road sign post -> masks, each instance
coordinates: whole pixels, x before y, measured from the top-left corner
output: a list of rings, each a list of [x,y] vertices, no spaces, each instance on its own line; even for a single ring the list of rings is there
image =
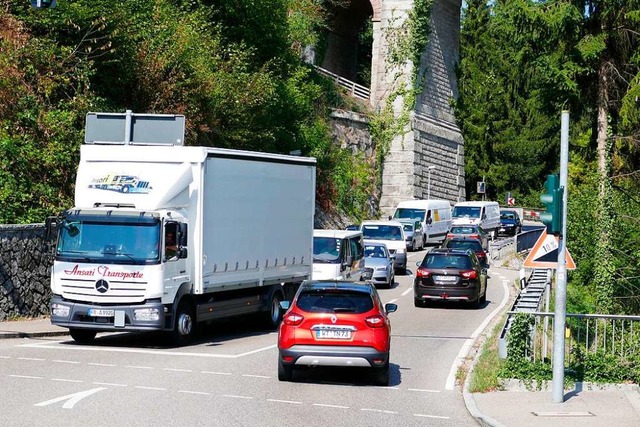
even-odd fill
[[[560,180],[559,185],[562,191],[561,203],[562,203],[560,235],[558,241],[558,267],[556,271],[556,289],[555,298],[553,360],[552,389],[552,401],[558,403],[564,403],[564,379],[565,345],[566,306],[567,268],[565,256],[566,252],[566,223],[567,201],[568,161],[569,111],[563,111],[561,119],[561,140],[560,163]]]

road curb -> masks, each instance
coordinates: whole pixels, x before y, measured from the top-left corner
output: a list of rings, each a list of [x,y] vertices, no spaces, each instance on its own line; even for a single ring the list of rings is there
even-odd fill
[[[62,336],[69,335],[69,331],[53,331],[49,332],[0,332],[0,339],[5,339],[28,338],[34,338],[47,337]]]

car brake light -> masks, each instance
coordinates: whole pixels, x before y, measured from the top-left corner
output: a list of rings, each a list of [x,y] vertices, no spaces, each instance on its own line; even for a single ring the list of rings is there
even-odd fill
[[[290,313],[283,318],[283,323],[286,325],[296,326],[300,324],[304,317],[296,313]]]
[[[468,237],[478,239],[481,237],[477,234],[472,234]]]
[[[366,324],[370,327],[375,328],[383,327],[385,323],[384,318],[380,315],[373,315],[375,316],[370,316],[366,318],[365,319]]]
[[[477,277],[477,272],[474,270],[470,270],[468,271],[463,271],[460,273],[462,277],[469,279],[476,279]]]
[[[421,267],[417,269],[416,273],[416,277],[421,278],[419,277],[423,277],[425,278],[430,277],[431,273],[430,271],[422,267]]]
[[[477,257],[481,258],[485,258],[486,257],[486,253],[483,251],[479,252],[476,252]]]
[[[454,236],[454,234],[450,233],[448,233],[446,237],[449,238],[453,238]]]

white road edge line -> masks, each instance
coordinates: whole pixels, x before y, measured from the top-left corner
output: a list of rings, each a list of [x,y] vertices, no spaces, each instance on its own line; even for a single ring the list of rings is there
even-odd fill
[[[34,376],[18,375],[14,375],[10,374],[9,377],[19,378],[28,379],[43,379],[43,377]]]
[[[264,351],[272,349],[277,347],[277,345],[273,344],[275,345],[272,345],[254,350],[247,352],[239,354],[235,356],[234,357],[238,358],[253,354]]]
[[[6,356],[0,356],[0,359],[9,359],[12,357]]]
[[[98,385],[110,386],[115,387],[127,387],[127,385],[125,384],[112,383],[98,382],[93,382],[93,384]]]
[[[442,391],[438,390],[421,389],[417,389],[409,388],[408,391],[422,392],[431,393],[439,393]]]
[[[118,365],[112,364],[98,363],[94,363],[90,362],[86,364],[93,366],[108,367],[115,367]]]
[[[46,401],[35,404],[34,406],[45,406],[66,400],[62,407],[65,409],[72,409],[74,405],[84,398],[101,390],[105,390],[105,388],[94,388],[96,389],[87,390],[85,391],[63,396]]]
[[[45,361],[45,359],[38,358],[20,357],[19,356],[18,360],[37,361]]]
[[[79,364],[82,363],[78,361],[60,360],[52,360],[52,362],[59,363],[75,364]]]
[[[169,368],[163,368],[164,371],[180,372],[184,372],[189,373],[194,371],[187,369]]]
[[[164,391],[168,390],[165,388],[156,387],[144,386],[143,386],[134,386],[134,388],[146,390]]]
[[[269,376],[259,375],[245,374],[240,375],[243,377],[258,378],[270,379],[271,377]]]
[[[273,399],[266,399],[267,401],[272,402],[280,403],[295,404],[302,404],[302,402],[298,401],[292,401]]]
[[[254,398],[249,396],[231,395],[225,394],[221,396],[224,397],[234,398],[241,399],[252,399]]]
[[[450,417],[444,416],[439,416],[423,414],[413,414],[414,416],[419,417],[429,418],[442,419],[450,419]]]
[[[81,383],[84,381],[80,380],[76,380],[60,378],[51,378],[51,381],[67,382],[72,383]]]
[[[401,296],[405,296],[410,293],[413,289],[414,288],[410,287],[404,291],[401,295]]]
[[[126,368],[137,369],[153,370],[155,368],[148,366],[142,366],[128,365],[123,366]]]
[[[201,371],[202,374],[220,375],[224,375],[229,376],[233,373],[221,372],[205,371]]]
[[[508,280],[502,280],[502,284],[504,293],[503,299],[497,308],[488,316],[485,319],[464,343],[454,361],[450,369],[445,385],[445,390],[454,390],[457,371],[464,361],[465,358],[473,344],[476,338],[493,318],[493,317],[497,315],[507,303],[509,298]]]
[[[201,395],[211,395],[211,393],[207,392],[194,391],[184,390],[178,390],[178,393],[192,394]]]

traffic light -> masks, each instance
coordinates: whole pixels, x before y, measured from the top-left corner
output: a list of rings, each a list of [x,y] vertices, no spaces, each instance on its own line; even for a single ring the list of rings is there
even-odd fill
[[[552,175],[548,175],[545,185],[546,193],[541,195],[540,199],[546,208],[546,212],[540,214],[540,219],[547,227],[547,232],[557,235],[562,233],[563,211],[563,195],[564,191],[563,187],[559,187],[559,179],[558,175],[554,174]]]
[[[31,7],[34,8],[55,8],[57,4],[56,0],[31,0]]]

